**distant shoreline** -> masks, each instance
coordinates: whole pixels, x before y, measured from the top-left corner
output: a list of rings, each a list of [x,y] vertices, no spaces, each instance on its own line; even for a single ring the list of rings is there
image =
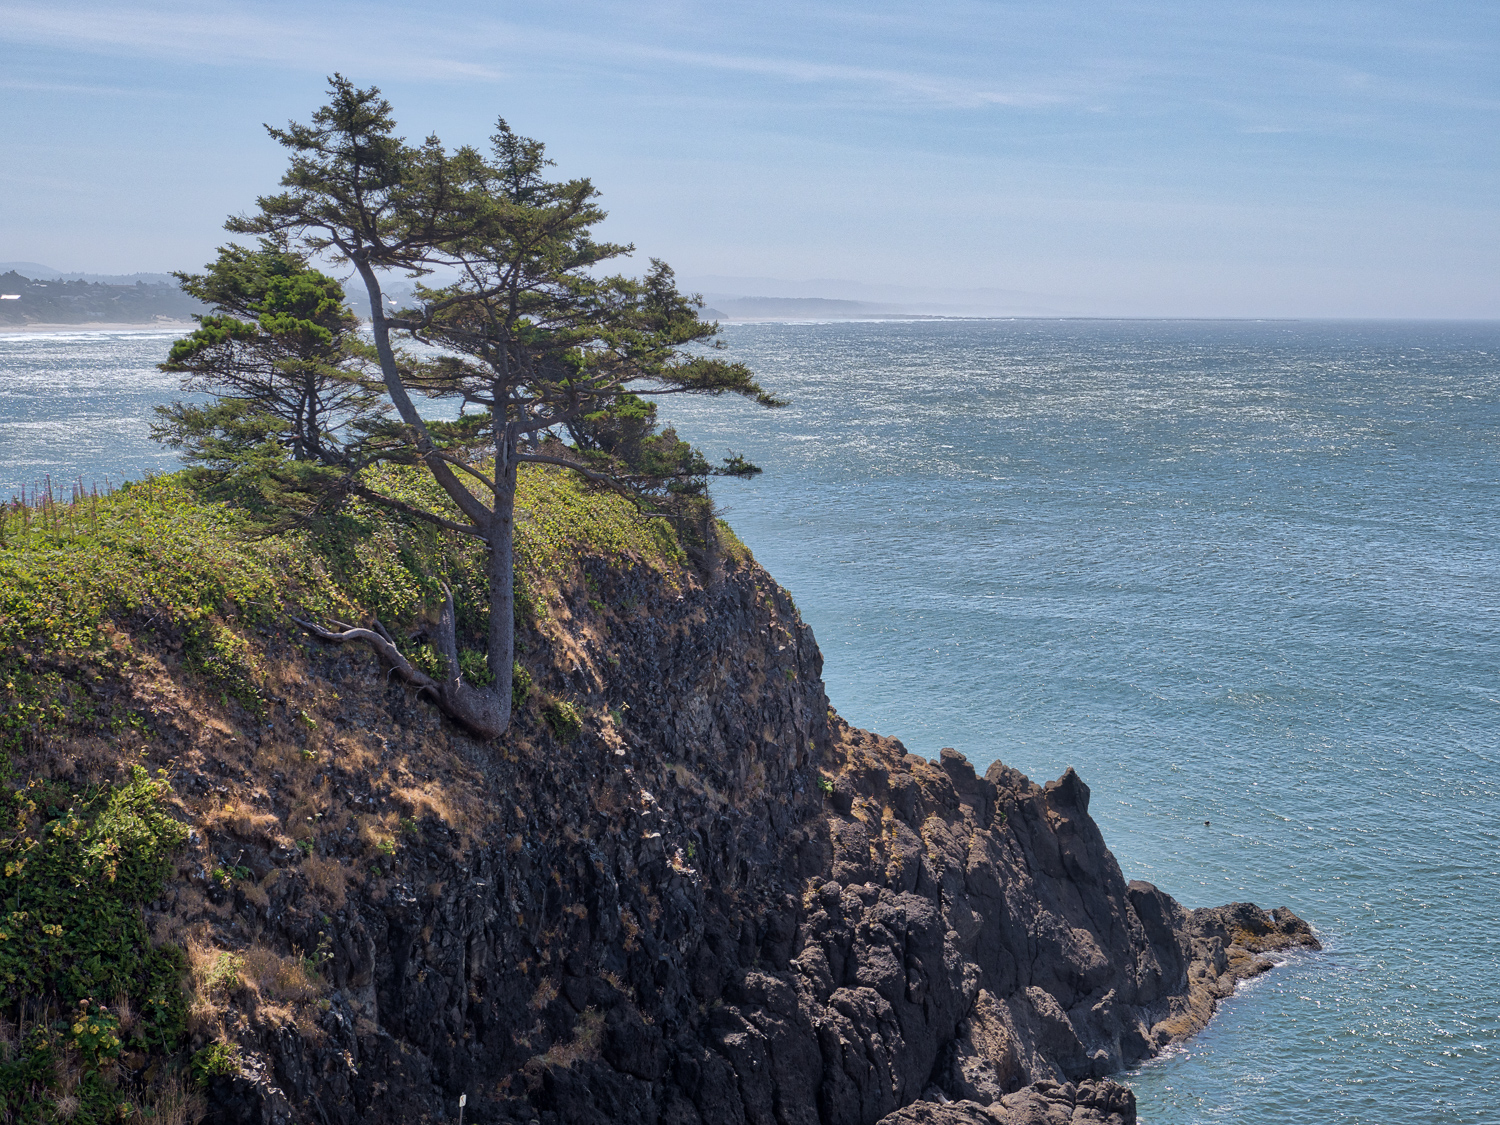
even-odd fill
[[[195,321],[161,321],[149,323],[88,322],[72,324],[41,323],[22,325],[0,325],[0,335],[88,333],[97,332],[149,332],[190,330],[196,327]]]

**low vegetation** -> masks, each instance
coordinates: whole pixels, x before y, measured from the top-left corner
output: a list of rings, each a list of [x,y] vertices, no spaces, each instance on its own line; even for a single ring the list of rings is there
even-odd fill
[[[453,590],[465,668],[481,670],[488,609],[480,543],[355,501],[316,529],[250,536],[233,508],[203,500],[180,475],[144,481],[106,495],[76,492],[72,502],[10,503],[0,516],[0,1121],[190,1121],[202,1111],[201,1087],[237,1071],[233,1026],[224,1014],[237,1004],[300,1026],[316,1017],[326,986],[319,969],[325,950],[274,949],[256,940],[229,950],[190,932],[147,929],[143,908],[161,898],[183,856],[189,821],[203,833],[283,840],[326,911],[343,905],[346,885],[392,862],[426,816],[459,822],[442,789],[412,777],[393,780],[407,814],[336,811],[315,781],[335,746],[352,766],[324,713],[304,703],[286,712],[284,673],[266,653],[320,651],[291,620],[299,614],[346,621],[381,621],[414,660],[445,583]],[[533,648],[515,664],[512,695],[537,735],[559,745],[576,736],[583,720],[573,704],[532,686],[554,615],[566,615],[565,587],[583,584],[582,560],[604,558],[644,565],[678,581],[687,557],[669,525],[561,470],[536,465],[520,473],[516,615]],[[142,685],[166,679],[181,687],[195,723],[223,731],[223,740],[277,717],[297,738],[264,743],[251,765],[306,787],[285,819],[260,810],[243,793],[189,800],[174,791],[169,763],[161,745],[162,717]],[[204,890],[182,893],[263,901],[272,878],[259,882],[230,853],[204,870]],[[441,503],[428,476],[394,467],[381,487]],[[321,840],[345,831],[368,855],[363,868],[325,850]]]
[[[0,1108],[7,1121],[111,1121],[133,1116],[138,1107],[181,1096],[170,1075],[158,1075],[159,1081],[131,1080],[130,1056],[176,1053],[185,1035],[186,1003],[180,984],[186,962],[181,949],[153,944],[142,918],[141,907],[161,894],[175,852],[188,830],[168,813],[169,784],[137,766],[126,783],[76,787],[36,779],[0,794],[0,854],[5,858],[0,888]]]

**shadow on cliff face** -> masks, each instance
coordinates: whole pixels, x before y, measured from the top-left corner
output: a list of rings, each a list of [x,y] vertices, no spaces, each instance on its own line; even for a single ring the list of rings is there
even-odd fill
[[[1072,771],[1042,788],[999,764],[981,777],[953,750],[928,763],[894,741],[848,727],[827,707],[817,646],[788,596],[743,551],[729,552],[711,576],[585,556],[526,638],[534,691],[506,740],[483,746],[458,733],[385,676],[372,658],[265,631],[258,655],[273,703],[263,716],[214,711],[166,659],[122,686],[154,716],[148,759],[171,760],[194,842],[166,896],[147,912],[157,940],[187,944],[193,961],[195,1046],[222,1040],[240,1052],[209,1086],[212,1121],[353,1123],[455,1120],[462,1092],[468,1121],[790,1125],[1135,1120],[1133,1095],[1107,1077],[1201,1027],[1238,980],[1268,968],[1263,951],[1317,943],[1300,919],[1243,905],[1190,913],[1148,883],[1126,883],[1088,813],[1089,790]],[[77,744],[54,766],[70,770],[104,749]]]

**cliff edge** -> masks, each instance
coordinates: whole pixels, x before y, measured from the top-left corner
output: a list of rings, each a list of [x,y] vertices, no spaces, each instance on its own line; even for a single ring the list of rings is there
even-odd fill
[[[1243,904],[1190,912],[1149,883],[1126,881],[1088,813],[1089,789],[1072,770],[1043,786],[998,763],[981,776],[954,750],[928,762],[889,739],[848,726],[827,706],[817,645],[788,595],[734,543],[696,568],[629,543],[576,543],[534,567],[523,662],[530,685],[511,735],[482,745],[450,727],[360,651],[322,648],[271,612],[255,617],[253,592],[230,591],[195,618],[143,597],[96,613],[97,653],[13,644],[9,667],[76,703],[59,719],[19,712],[11,670],[14,774],[68,793],[123,781],[134,766],[169,769],[172,814],[190,833],[143,914],[152,949],[184,949],[182,1039],[131,1040],[107,1061],[59,1040],[54,1062],[147,1105],[189,1055],[201,1093],[179,1101],[215,1122],[408,1122],[464,1119],[472,1122],[854,1125],[1135,1121],[1134,1095],[1110,1076],[1201,1028],[1238,981],[1272,967],[1266,953],[1318,944],[1300,918]],[[32,803],[27,831],[41,838],[70,813]],[[203,654],[204,634],[242,675],[247,690]],[[8,994],[7,1016],[24,1038],[28,998]],[[79,1001],[55,984],[54,1015]],[[130,1013],[127,987],[110,1017]],[[46,1024],[33,995],[29,1019]]]

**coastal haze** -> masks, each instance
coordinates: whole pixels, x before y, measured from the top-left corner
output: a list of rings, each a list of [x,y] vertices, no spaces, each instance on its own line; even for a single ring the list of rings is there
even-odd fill
[[[1500,620],[1500,498],[1493,469],[1500,424],[1500,324],[1084,322],[1026,321],[734,324],[728,349],[793,405],[768,413],[719,401],[671,403],[669,419],[712,457],[739,451],[767,469],[764,477],[715,489],[733,527],[794,597],[822,646],[830,700],[849,721],[898,737],[924,757],[954,745],[982,768],[997,758],[1043,781],[1075,766],[1095,793],[1091,808],[1128,878],[1147,878],[1192,907],[1240,899],[1291,908],[1314,924],[1327,952],[1298,956],[1227,1004],[1205,1033],[1131,1077],[1151,1125],[1187,1125],[1218,1120],[1485,1123],[1500,1097],[1500,1024],[1472,999],[1500,994],[1500,950],[1481,904],[1500,900]],[[25,376],[0,392],[0,483],[171,470],[175,459],[145,438],[152,405],[177,394],[156,366],[171,333],[0,337],[0,365]]]
[[[1500,9],[1473,3],[1256,4],[1108,3],[759,4],[569,2],[525,8],[463,0],[432,12],[384,0],[363,4],[125,2],[5,0],[0,5],[3,258],[108,274],[201,268],[224,238],[220,224],[278,183],[284,153],[260,126],[307,118],[334,70],[385,91],[407,136],[486,146],[496,116],[546,143],[560,176],[591,176],[611,217],[601,233],[668,262],[696,287],[725,296],[849,300],[990,315],[1489,317],[1500,315],[1494,248],[1500,241],[1500,148],[1494,142]]]

